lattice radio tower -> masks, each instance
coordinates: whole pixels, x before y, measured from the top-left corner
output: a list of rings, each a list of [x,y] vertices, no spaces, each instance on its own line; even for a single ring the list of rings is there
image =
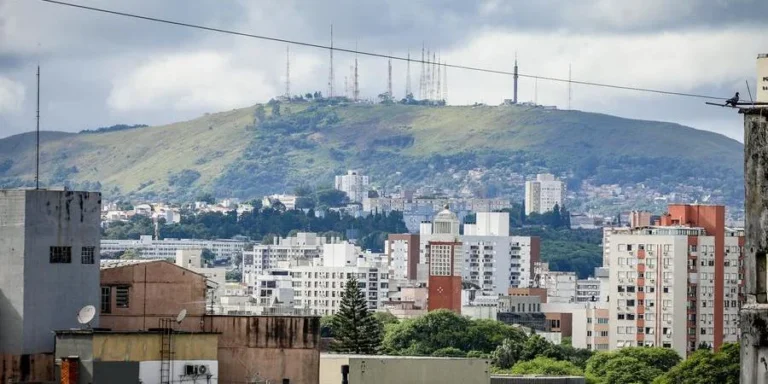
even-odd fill
[[[389,59],[388,64],[388,77],[387,94],[390,100],[394,99],[393,98],[392,79],[392,63],[391,59]]]
[[[290,54],[289,47],[291,46],[286,46],[286,75],[285,92],[285,96],[289,101],[291,97],[290,84]]]
[[[410,94],[412,93],[411,88],[411,84],[410,63],[410,53],[408,50],[407,61],[406,82],[405,91],[405,95],[406,97]]]
[[[329,98],[334,96],[334,71],[333,48],[333,26],[331,23],[330,30],[330,64],[328,84],[328,96]]]
[[[422,45],[421,60],[421,71],[420,75],[419,94],[419,99],[421,100],[425,99],[425,90],[426,80],[425,67],[426,69],[425,62],[425,52],[424,45]]]

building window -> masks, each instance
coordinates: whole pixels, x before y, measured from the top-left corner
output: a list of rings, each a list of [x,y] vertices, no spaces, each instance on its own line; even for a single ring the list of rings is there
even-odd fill
[[[101,313],[111,313],[111,287],[106,286],[102,286],[101,289]]]
[[[116,288],[116,308],[129,308],[129,286],[120,286]]]
[[[81,252],[81,264],[94,264],[94,260],[95,248],[96,247],[90,246],[86,247],[82,247]]]
[[[71,263],[71,247],[67,246],[51,246],[50,249],[50,263]]]

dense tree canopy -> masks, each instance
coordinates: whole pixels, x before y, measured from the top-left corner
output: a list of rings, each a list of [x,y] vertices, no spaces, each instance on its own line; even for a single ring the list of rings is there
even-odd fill
[[[630,383],[649,384],[660,375],[670,370],[681,361],[680,356],[672,349],[656,347],[635,347],[631,348],[625,348],[612,352],[602,352],[593,356],[588,360],[585,374],[597,383],[612,384]]]
[[[730,343],[722,345],[719,351],[715,353],[707,349],[702,349],[698,350],[686,360],[682,362],[657,379],[653,384],[738,384],[740,373],[740,352],[738,344]]]
[[[202,213],[197,215],[187,212],[183,213],[180,223],[166,224],[161,218],[160,238],[195,238],[199,239],[230,238],[239,235],[261,240],[268,236],[286,236],[293,230],[303,230],[315,232],[331,232],[340,235],[351,229],[357,230],[363,247],[375,251],[383,251],[384,241],[388,233],[402,233],[407,232],[401,211],[384,214],[378,213],[358,218],[329,211],[322,217],[317,217],[313,211],[290,210],[284,211],[271,208],[264,208],[238,216],[236,210],[225,213],[215,212]],[[103,233],[104,237],[110,239],[138,239],[140,235],[152,234],[154,230],[152,219],[145,216],[135,215],[129,221],[112,223]]]
[[[512,374],[526,375],[530,375],[534,374],[538,375],[559,376],[579,376],[583,375],[583,370],[568,361],[563,361],[545,357],[537,357],[531,360],[523,361],[515,364],[511,371]]]

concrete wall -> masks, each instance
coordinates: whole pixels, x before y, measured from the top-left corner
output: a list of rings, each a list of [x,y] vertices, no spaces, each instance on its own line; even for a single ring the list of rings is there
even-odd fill
[[[112,288],[111,313],[101,313],[101,326],[116,331],[126,331],[145,330],[159,327],[159,318],[175,318],[182,309],[187,309],[187,317],[176,329],[188,331],[201,331],[201,318],[205,314],[206,296],[206,277],[166,261],[155,261],[103,269],[101,273],[101,285],[113,287],[123,285],[129,286],[129,308],[119,308],[115,306],[115,289]]]
[[[256,379],[279,383],[284,379],[289,379],[291,383],[317,384],[320,360],[320,317],[264,316],[205,316],[205,331],[220,332],[218,357],[219,363],[219,380],[224,383],[235,382],[243,382]]]
[[[80,332],[61,332],[56,335],[56,350],[55,355],[57,359],[73,356],[79,357],[79,384],[100,383],[113,383],[112,379],[118,377],[125,380],[127,375],[132,381],[125,381],[135,383],[142,377],[149,379],[159,375],[162,337],[161,333],[94,333],[86,331]],[[218,378],[218,335],[199,333],[185,334],[173,334],[172,339],[173,352],[172,377],[177,377],[182,372],[184,363],[203,364],[216,371],[215,377]],[[144,383],[159,383],[159,380],[143,380]],[[116,363],[136,362],[142,364],[117,364]]]
[[[51,352],[46,354],[24,355],[8,355],[0,354],[0,383],[25,382],[47,382],[55,380],[54,371],[54,356]]]
[[[77,312],[85,305],[99,305],[99,260],[101,195],[97,193],[65,191],[29,190],[2,190],[0,194],[0,266],[0,313],[2,317],[0,324],[0,353],[17,354],[32,354],[54,352],[54,338],[50,331],[81,326],[76,319]],[[50,251],[53,246],[71,247],[71,263],[50,263]],[[94,264],[81,264],[81,254],[83,247],[94,247]],[[99,326],[98,313],[90,325]]]
[[[342,382],[341,371],[341,365],[350,365],[349,383],[381,384],[402,383],[437,384],[488,384],[490,380],[490,361],[481,359],[418,357],[341,355],[322,354],[320,361],[320,384],[338,384]]]

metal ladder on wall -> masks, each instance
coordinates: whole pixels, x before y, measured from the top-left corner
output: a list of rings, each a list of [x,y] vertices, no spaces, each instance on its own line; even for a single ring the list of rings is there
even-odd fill
[[[170,384],[170,368],[172,357],[172,338],[173,328],[172,330],[173,319],[167,318],[169,319],[160,319],[160,327],[162,330],[162,335],[160,356],[161,360],[160,371],[160,384]]]

